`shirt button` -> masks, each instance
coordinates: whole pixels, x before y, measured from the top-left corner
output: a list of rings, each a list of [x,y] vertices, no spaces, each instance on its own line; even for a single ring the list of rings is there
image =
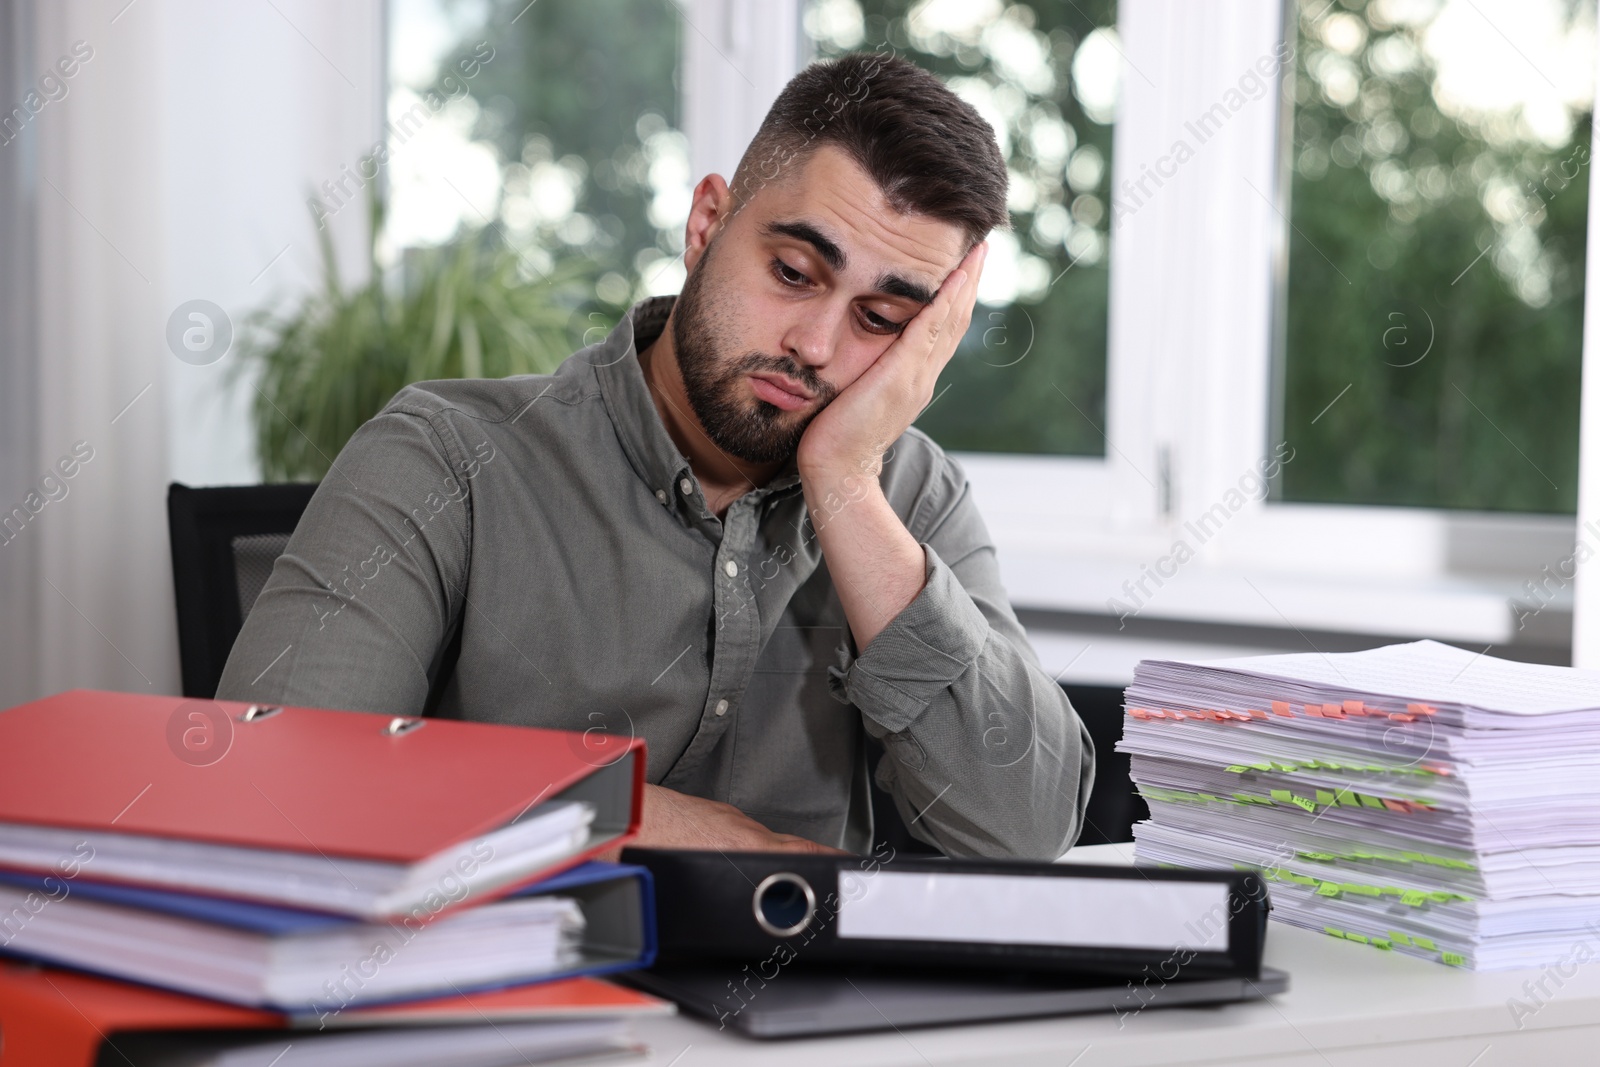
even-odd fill
[[[665,504],[667,501],[667,495],[666,491],[662,489],[657,489],[655,495],[659,502]]]
[[[729,707],[729,701],[725,699],[720,699],[715,707],[715,714],[720,717],[725,715]]]
[[[738,573],[738,564],[734,561],[730,560],[725,563],[724,571],[730,577],[735,577]]]
[[[689,478],[685,477],[680,480],[678,484],[681,491],[684,495],[690,495],[693,490],[693,484]]]

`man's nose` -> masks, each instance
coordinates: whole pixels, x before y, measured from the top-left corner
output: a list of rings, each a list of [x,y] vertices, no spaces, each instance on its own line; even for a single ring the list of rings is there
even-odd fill
[[[808,371],[818,371],[831,361],[835,342],[837,313],[834,309],[815,307],[806,310],[790,324],[783,337],[782,352]]]

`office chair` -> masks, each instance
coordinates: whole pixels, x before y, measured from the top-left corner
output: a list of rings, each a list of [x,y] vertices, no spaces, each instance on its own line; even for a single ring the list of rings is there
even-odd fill
[[[178,625],[183,696],[209,699],[214,696],[232,646],[248,614],[314,492],[316,484],[286,484],[196,489],[174,482],[169,486],[168,511]]]

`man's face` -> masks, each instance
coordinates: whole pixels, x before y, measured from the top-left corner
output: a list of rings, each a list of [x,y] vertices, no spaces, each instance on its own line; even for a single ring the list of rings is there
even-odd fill
[[[712,442],[726,453],[751,463],[777,462],[793,455],[811,418],[866,371],[898,337],[902,328],[932,297],[966,252],[965,232],[956,224],[893,212],[872,180],[842,151],[824,145],[797,172],[761,189],[736,213],[716,225],[709,244],[696,258],[691,251],[688,277],[673,311],[673,342],[689,401]]]

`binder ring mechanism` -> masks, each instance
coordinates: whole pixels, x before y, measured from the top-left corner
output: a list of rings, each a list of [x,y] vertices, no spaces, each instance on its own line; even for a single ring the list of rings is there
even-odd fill
[[[247,723],[257,722],[281,713],[283,708],[279,706],[256,704],[251,704],[238,717],[239,721]]]
[[[390,736],[402,736],[421,728],[425,724],[425,720],[420,718],[393,717],[384,729],[383,733]]]
[[[799,875],[789,872],[779,872],[767,876],[755,888],[752,901],[755,920],[762,930],[775,937],[788,938],[800,934],[811,924],[816,912],[816,895],[809,883]]]

